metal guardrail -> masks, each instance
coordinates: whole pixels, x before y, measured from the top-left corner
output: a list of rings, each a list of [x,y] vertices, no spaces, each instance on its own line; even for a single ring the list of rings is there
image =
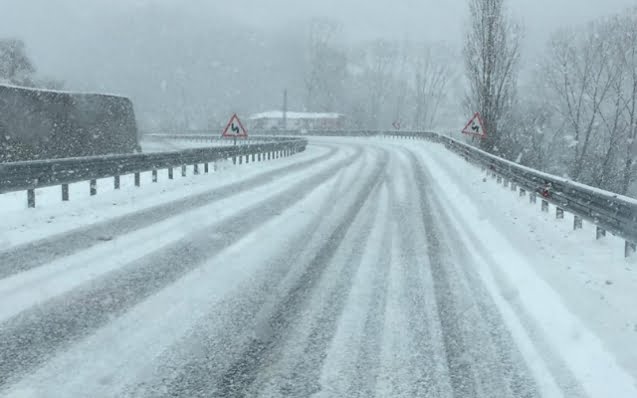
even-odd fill
[[[564,210],[574,215],[573,229],[582,228],[582,218],[597,226],[597,239],[605,236],[607,231],[625,240],[625,255],[628,256],[635,252],[637,247],[637,200],[582,184],[526,167],[493,155],[447,136],[431,132],[403,131],[378,131],[360,130],[358,131],[308,131],[301,135],[323,136],[380,137],[411,139],[423,139],[443,144],[448,149],[460,155],[469,161],[481,166],[488,173],[516,191],[522,196],[529,194],[529,200],[534,204],[538,196],[542,201],[542,210],[547,211],[551,202],[556,208],[556,218],[564,218]]]
[[[173,167],[202,163],[213,162],[222,159],[234,158],[251,155],[258,155],[261,161],[261,155],[286,152],[293,153],[304,150],[308,140],[276,136],[285,135],[368,137],[380,137],[411,139],[423,139],[443,144],[448,149],[481,166],[490,174],[525,196],[528,192],[531,203],[539,196],[542,201],[542,209],[548,211],[548,203],[555,204],[557,217],[562,218],[566,210],[574,215],[574,229],[581,228],[583,218],[597,225],[597,237],[602,238],[608,231],[626,240],[625,255],[633,254],[637,245],[637,200],[570,181],[563,178],[538,171],[495,156],[452,138],[432,132],[351,130],[317,131],[291,131],[260,132],[238,146],[193,149],[176,152],[98,157],[0,164],[0,193],[21,190],[29,190],[29,207],[35,206],[34,188],[62,184],[63,201],[68,199],[68,183],[91,180],[91,194],[95,193],[94,182],[97,178],[114,177],[118,187],[120,175],[136,173],[136,185],[139,185],[139,172],[168,168],[171,177]],[[216,135],[185,133],[181,134],[155,134],[147,135],[163,138],[214,142],[220,140]]]
[[[626,256],[635,250],[637,239],[637,200],[599,189],[570,181],[563,178],[538,171],[495,156],[448,137],[440,137],[440,141],[449,149],[459,154],[467,159],[484,167],[487,173],[502,179],[505,184],[512,184],[512,190],[519,187],[523,196],[528,191],[530,195],[530,199],[533,203],[537,194],[544,203],[542,209],[548,212],[548,202],[556,205],[556,217],[563,218],[563,212],[567,211],[575,215],[574,222],[574,229],[581,228],[581,219],[588,220],[597,226],[597,237],[601,238],[608,231],[626,240]]]
[[[153,171],[153,181],[157,181],[157,170],[168,169],[169,178],[173,179],[173,168],[181,166],[183,176],[187,165],[194,165],[195,174],[199,172],[199,165],[204,164],[204,172],[208,173],[208,163],[230,158],[235,163],[243,163],[243,158],[247,164],[252,156],[252,162],[272,159],[304,151],[308,140],[296,138],[234,146],[189,149],[171,152],[163,152],[143,154],[115,155],[6,163],[0,164],[0,194],[27,190],[27,207],[35,207],[35,189],[39,188],[62,185],[62,200],[69,200],[68,184],[90,180],[90,194],[95,195],[97,191],[96,179],[113,177],[115,189],[120,188],[120,175],[135,174],[135,185],[140,187],[140,172]]]

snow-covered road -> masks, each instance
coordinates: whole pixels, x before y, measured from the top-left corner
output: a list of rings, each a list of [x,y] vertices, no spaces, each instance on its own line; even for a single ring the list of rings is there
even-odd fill
[[[128,202],[113,211],[110,197],[83,204],[82,213],[101,213],[97,218],[83,217],[81,224],[61,214],[62,205],[37,210],[37,220],[47,220],[46,214],[56,214],[57,225],[29,238],[29,229],[38,229],[38,221],[19,220],[32,210],[16,210],[8,219],[16,225],[4,238],[0,263],[0,395],[11,397],[373,397],[637,397],[635,374],[609,345],[534,268],[532,259],[472,205],[472,194],[462,186],[462,168],[470,167],[435,144],[393,140],[316,138],[305,153],[268,163],[239,167],[195,179],[200,182],[153,200]]]

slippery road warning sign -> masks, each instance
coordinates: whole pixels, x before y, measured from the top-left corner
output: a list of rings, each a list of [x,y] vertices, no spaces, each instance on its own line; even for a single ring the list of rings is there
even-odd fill
[[[467,135],[478,136],[483,139],[486,138],[486,131],[480,113],[476,112],[472,118],[469,121],[462,131],[462,133]]]
[[[243,126],[237,115],[238,114],[233,114],[228,123],[222,134],[222,137],[227,138],[238,138],[236,137],[247,138],[248,136],[248,132]]]

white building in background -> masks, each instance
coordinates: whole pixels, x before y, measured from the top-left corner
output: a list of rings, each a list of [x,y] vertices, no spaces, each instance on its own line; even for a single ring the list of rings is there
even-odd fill
[[[336,130],[343,129],[345,119],[344,115],[337,113],[288,112],[285,113],[285,123],[284,120],[284,112],[280,111],[270,111],[251,115],[248,122],[250,130]]]

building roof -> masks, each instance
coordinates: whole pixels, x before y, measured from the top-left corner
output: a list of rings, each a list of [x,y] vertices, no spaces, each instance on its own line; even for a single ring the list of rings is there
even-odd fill
[[[287,119],[338,119],[344,115],[337,113],[324,113],[302,112],[291,112],[287,111],[286,114]],[[251,120],[266,119],[283,119],[283,111],[268,111],[266,112],[258,113],[250,116],[249,119]]]

